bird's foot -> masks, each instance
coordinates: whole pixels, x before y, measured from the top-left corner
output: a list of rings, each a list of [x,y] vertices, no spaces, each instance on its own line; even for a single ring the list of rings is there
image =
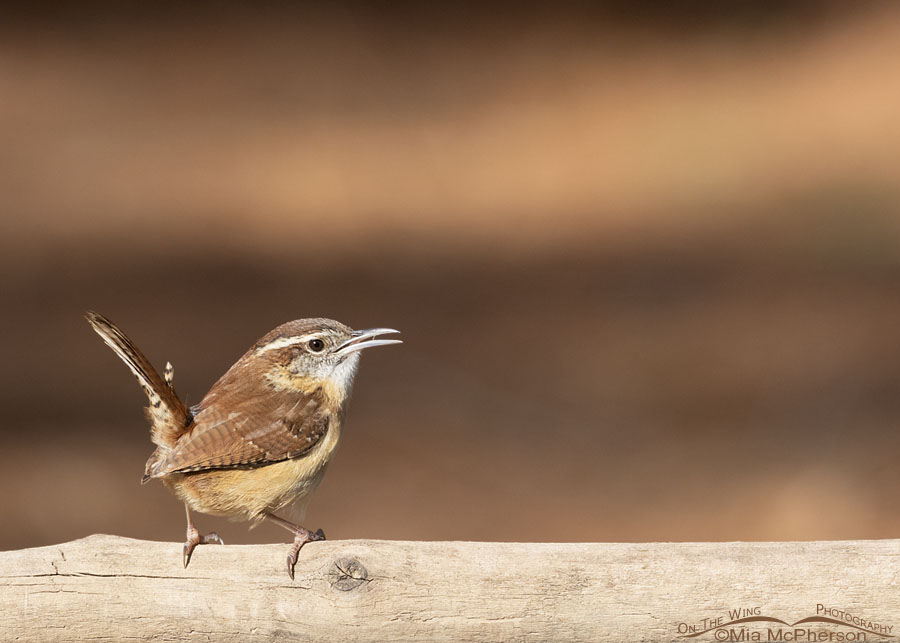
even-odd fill
[[[300,551],[305,544],[309,542],[321,541],[326,539],[325,535],[322,529],[318,529],[315,533],[301,527],[296,527],[294,543],[291,550],[287,557],[287,567],[289,575],[292,581],[294,580],[294,569]]]
[[[216,544],[223,545],[224,541],[217,533],[213,532],[201,536],[198,530],[190,524],[187,530],[187,539],[183,548],[183,561],[185,569],[190,561],[193,551],[197,545],[208,544]]]

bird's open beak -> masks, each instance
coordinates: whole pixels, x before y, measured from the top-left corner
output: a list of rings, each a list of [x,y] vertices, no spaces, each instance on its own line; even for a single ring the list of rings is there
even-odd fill
[[[342,344],[335,353],[339,355],[346,355],[366,348],[378,346],[403,343],[401,340],[393,339],[374,339],[378,336],[391,333],[399,333],[400,331],[388,328],[377,328],[371,329],[353,331],[351,339]]]

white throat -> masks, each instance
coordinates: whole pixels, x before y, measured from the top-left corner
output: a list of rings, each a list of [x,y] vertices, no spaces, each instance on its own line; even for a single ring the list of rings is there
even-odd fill
[[[336,388],[342,392],[345,399],[349,398],[352,388],[354,378],[357,371],[360,357],[359,353],[353,353],[341,361],[331,372],[328,377],[330,381]]]

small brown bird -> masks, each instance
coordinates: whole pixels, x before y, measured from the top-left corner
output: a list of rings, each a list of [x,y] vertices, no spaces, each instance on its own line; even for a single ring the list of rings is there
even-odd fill
[[[294,533],[294,544],[287,558],[288,572],[293,580],[297,557],[304,543],[325,539],[322,530],[313,532],[273,514],[297,500],[304,499],[316,489],[336,449],[361,349],[402,342],[377,337],[399,331],[383,328],[355,331],[336,321],[318,318],[292,321],[279,326],[260,339],[216,382],[198,405],[187,408],[173,389],[173,366],[168,362],[162,378],[149,361],[114,323],[92,311],[85,316],[93,328],[133,372],[148,397],[147,416],[151,425],[151,440],[158,446],[147,462],[142,483],[158,477],[186,506],[187,536],[182,557],[186,568],[197,544],[224,543],[215,532],[202,537],[191,521],[190,510],[255,522],[269,519]]]

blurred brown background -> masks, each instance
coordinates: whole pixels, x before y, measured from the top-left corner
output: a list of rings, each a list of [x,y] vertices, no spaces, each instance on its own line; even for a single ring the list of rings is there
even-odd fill
[[[46,544],[99,532],[180,542],[184,535],[183,507],[158,484],[138,485],[151,446],[135,381],[80,317],[90,307],[118,321],[157,365],[174,362],[178,389],[193,403],[260,336],[282,321],[325,315],[358,327],[402,328],[405,345],[365,354],[342,448],[309,510],[307,523],[334,538],[471,539],[549,541],[875,538],[900,535],[900,144],[900,13],[893,4],[759,2],[663,4],[622,2],[533,9],[510,6],[270,5],[252,10],[226,5],[78,5],[78,9],[9,9],[0,26],[0,244],[3,356],[0,366],[0,549]],[[201,530],[217,529],[229,543],[285,540],[284,533],[197,516]]]

